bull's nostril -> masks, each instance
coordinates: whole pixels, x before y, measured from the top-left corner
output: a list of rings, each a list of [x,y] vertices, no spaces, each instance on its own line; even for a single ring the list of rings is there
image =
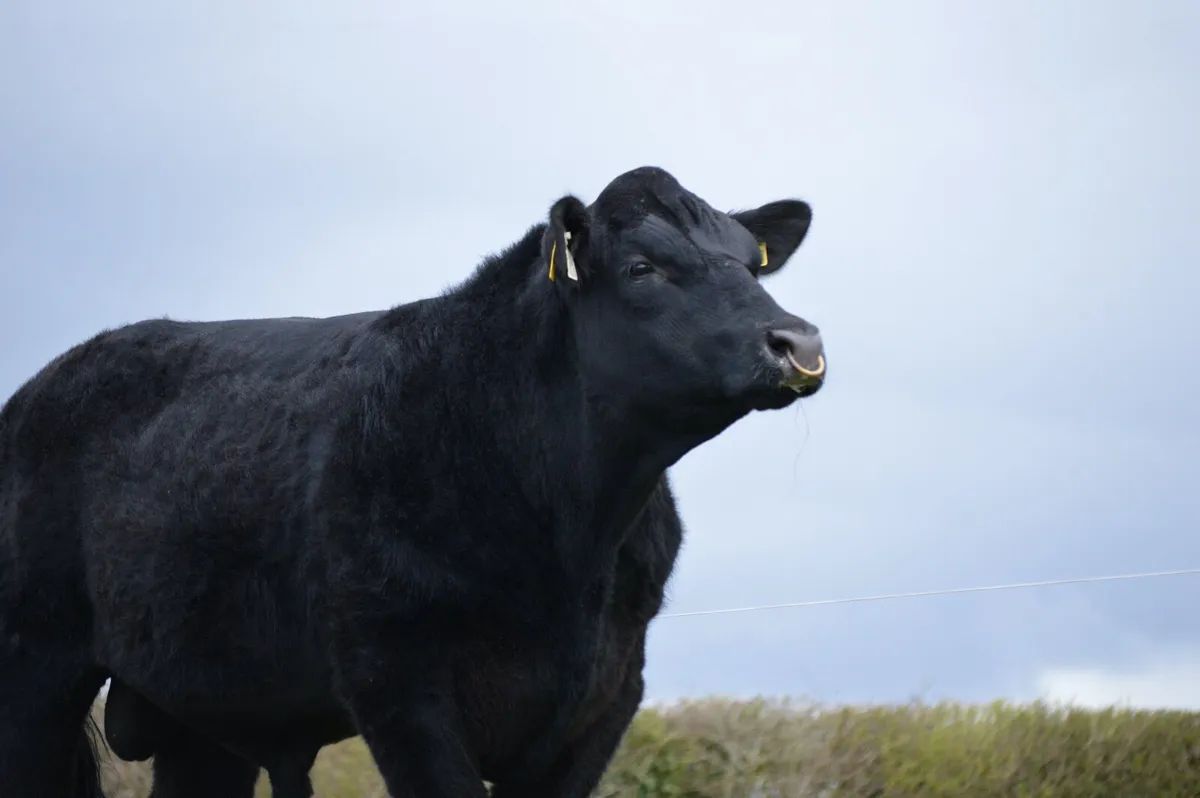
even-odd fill
[[[791,364],[794,369],[803,376],[813,378],[821,376],[824,371],[823,347],[819,334],[803,332],[789,329],[778,329],[767,331],[767,344],[772,353]]]
[[[791,348],[789,343],[783,338],[777,335],[773,332],[769,332],[767,338],[768,347],[776,354],[780,357],[786,357]]]
[[[768,344],[774,352],[782,356],[788,353],[798,356],[808,353],[814,353],[820,350],[820,341],[817,337],[786,329],[770,330],[767,334]]]

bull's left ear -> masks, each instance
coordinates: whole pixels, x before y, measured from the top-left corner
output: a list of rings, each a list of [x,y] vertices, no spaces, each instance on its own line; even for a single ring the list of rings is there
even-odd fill
[[[737,221],[754,235],[764,253],[764,263],[759,272],[760,276],[773,273],[784,265],[800,245],[808,232],[812,217],[811,207],[805,201],[790,199],[769,202],[755,209],[730,213],[730,217]]]
[[[542,246],[544,261],[547,265],[547,274],[550,280],[567,284],[576,284],[587,275],[586,250],[590,225],[590,215],[585,205],[573,195],[566,195],[555,202],[551,207]]]

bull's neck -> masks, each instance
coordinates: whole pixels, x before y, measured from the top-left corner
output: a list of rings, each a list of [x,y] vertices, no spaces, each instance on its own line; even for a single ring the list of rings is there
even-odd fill
[[[617,545],[667,470],[680,457],[699,442],[653,424],[618,399],[593,394],[584,379],[569,313],[540,269],[535,268],[533,278],[515,298],[511,292],[467,291],[456,300],[458,328],[473,330],[483,368],[474,372],[470,388],[475,412],[485,413],[501,437],[498,448],[517,475],[532,506],[548,509],[559,548],[565,556],[587,555]]]
[[[582,393],[581,416],[583,428],[580,442],[594,471],[588,483],[574,486],[579,502],[589,502],[593,512],[593,531],[606,541],[620,537],[633,521],[669,467],[701,441],[701,437],[686,435],[649,422],[642,413],[631,407],[619,405],[612,400]]]
[[[553,509],[561,533],[579,544],[602,546],[618,543],[667,470],[688,447],[682,441],[669,439],[656,429],[646,425],[638,413],[615,400],[590,393],[579,373],[579,365],[573,349],[554,355],[563,358],[568,368],[554,375],[542,373],[540,380],[536,367],[527,373],[531,376],[519,396],[536,395],[554,415],[535,425],[526,454],[548,469],[542,499]]]

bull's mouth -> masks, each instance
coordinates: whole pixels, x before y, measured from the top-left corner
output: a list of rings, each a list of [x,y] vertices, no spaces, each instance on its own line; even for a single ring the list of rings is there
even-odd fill
[[[790,370],[783,381],[783,385],[797,393],[807,396],[815,392],[823,384],[826,368],[826,364],[823,354],[817,354],[815,364],[810,367],[803,366],[790,350],[786,349],[784,355]]]

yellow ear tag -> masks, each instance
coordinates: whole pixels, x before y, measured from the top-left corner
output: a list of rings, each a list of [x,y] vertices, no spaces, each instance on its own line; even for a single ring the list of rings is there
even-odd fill
[[[759,246],[761,254],[761,258],[760,269],[766,267],[768,263],[767,248],[765,242],[759,242]]]
[[[577,269],[569,247],[571,236],[571,232],[564,232],[564,238],[568,245],[565,252],[568,277],[574,281],[578,280]],[[552,248],[549,260],[549,267],[548,276],[551,281],[555,281],[555,271],[556,249],[557,241],[552,241]]]

